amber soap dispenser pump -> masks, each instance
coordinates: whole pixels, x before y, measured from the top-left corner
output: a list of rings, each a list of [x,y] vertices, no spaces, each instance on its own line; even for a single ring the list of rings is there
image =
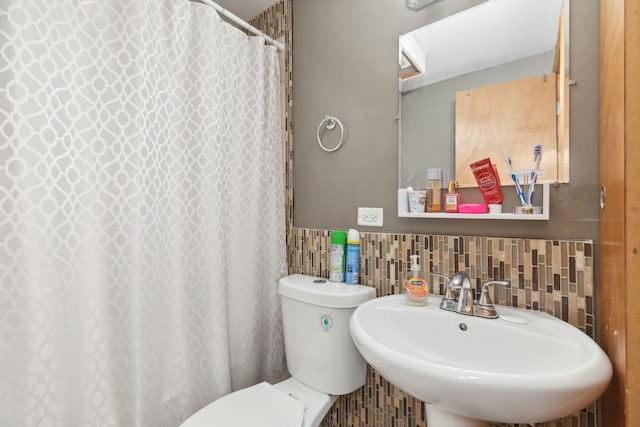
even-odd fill
[[[459,212],[459,206],[460,198],[459,193],[456,192],[456,188],[457,186],[455,180],[450,180],[448,186],[448,193],[444,194],[445,206],[445,213],[455,213]]]

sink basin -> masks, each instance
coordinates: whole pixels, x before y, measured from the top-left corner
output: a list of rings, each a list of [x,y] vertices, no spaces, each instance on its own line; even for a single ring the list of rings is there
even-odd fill
[[[543,312],[498,306],[499,319],[484,319],[439,309],[440,297],[429,296],[427,307],[408,306],[403,295],[392,295],[368,301],[357,308],[350,321],[351,334],[358,349],[372,367],[393,384],[427,404],[427,421],[430,427],[453,425],[483,426],[489,421],[511,423],[533,423],[551,420],[573,414],[599,398],[606,388],[612,375],[611,363],[599,346],[584,333],[571,325]]]

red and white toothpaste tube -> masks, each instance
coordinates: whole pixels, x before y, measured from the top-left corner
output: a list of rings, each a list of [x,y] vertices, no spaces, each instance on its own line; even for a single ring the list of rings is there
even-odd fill
[[[497,172],[491,162],[490,158],[486,158],[470,164],[470,167],[473,173],[477,183],[487,204],[501,204],[504,198],[503,194],[500,187],[500,181]]]

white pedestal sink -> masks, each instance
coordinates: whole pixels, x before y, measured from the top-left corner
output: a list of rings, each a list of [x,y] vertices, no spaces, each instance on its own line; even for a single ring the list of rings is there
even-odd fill
[[[427,307],[407,306],[403,295],[392,295],[368,301],[357,308],[350,321],[351,334],[357,347],[369,364],[393,384],[427,404],[427,420],[429,427],[468,426],[487,426],[489,421],[509,423],[534,423],[556,419],[575,413],[600,397],[610,381],[612,369],[609,359],[596,343],[580,330],[546,313],[501,306],[496,306],[500,319],[484,319],[439,309],[440,297],[430,295]]]

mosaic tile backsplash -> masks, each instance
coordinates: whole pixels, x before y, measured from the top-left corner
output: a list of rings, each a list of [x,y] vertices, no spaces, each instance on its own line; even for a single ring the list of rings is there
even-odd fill
[[[565,241],[484,237],[411,234],[361,233],[361,283],[376,288],[378,296],[401,293],[400,284],[409,265],[409,255],[418,253],[422,265],[427,270],[451,275],[458,271],[465,271],[475,284],[477,296],[482,282],[490,280],[509,280],[512,288],[496,288],[492,299],[498,304],[544,311],[572,324],[594,338],[593,242],[589,241]],[[369,367],[367,382],[364,387],[346,396],[341,396],[322,423],[322,427],[399,427],[426,426],[424,404],[399,390]],[[289,273],[300,273],[327,278],[329,265],[330,230],[322,230],[293,228],[288,238]],[[596,406],[592,406],[575,415],[560,420],[539,424],[546,427],[596,426]],[[443,284],[435,280],[432,293],[443,294]]]

